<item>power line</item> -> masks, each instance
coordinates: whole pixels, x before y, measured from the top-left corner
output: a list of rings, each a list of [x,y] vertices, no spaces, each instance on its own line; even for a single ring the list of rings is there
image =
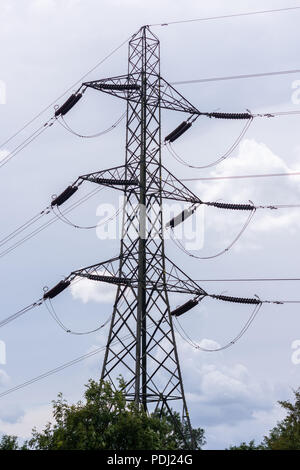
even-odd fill
[[[176,161],[181,164],[190,168],[195,169],[204,169],[209,168],[218,164],[227,159],[233,152],[237,147],[242,140],[250,126],[253,121],[253,117],[246,122],[246,123],[239,135],[235,141],[228,149],[224,154],[218,157],[215,161],[205,165],[193,165],[189,163],[185,160],[176,152],[171,143],[166,142],[166,147],[169,152]]]
[[[172,82],[171,81],[171,85],[180,85],[185,84],[202,83],[222,81],[242,79],[255,78],[270,76],[276,76],[289,74],[300,73],[300,69],[291,69],[293,70],[276,71],[250,74],[234,75],[230,76],[212,77],[205,78],[199,79],[187,80]]]
[[[51,118],[51,119],[35,131],[20,144],[11,152],[8,153],[0,162],[0,168],[1,168],[8,163],[11,159],[25,148],[42,134],[50,127],[54,124],[53,118]]]
[[[249,318],[238,334],[230,341],[224,345],[216,348],[210,348],[212,349],[205,348],[194,342],[183,328],[177,317],[175,318],[183,334],[177,329],[176,329],[181,338],[194,348],[200,350],[204,352],[219,352],[233,346],[247,331],[253,322],[259,311],[262,305],[262,303],[255,305],[254,309]]]
[[[194,281],[196,282],[270,282],[295,281],[300,281],[300,278],[234,278],[230,279],[198,279]]]
[[[189,252],[180,241],[175,239],[173,235],[173,231],[171,229],[171,239],[180,250],[190,257],[193,258],[204,260],[209,260],[214,259],[228,252],[237,242],[245,231],[252,219],[255,214],[255,207],[253,207],[253,209],[250,213],[247,219],[242,228],[231,243],[224,249],[212,255],[202,256],[196,255]]]
[[[97,332],[104,328],[110,321],[111,320],[111,316],[103,323],[100,324],[100,325],[93,329],[85,331],[74,331],[72,330],[64,324],[58,316],[50,299],[48,299],[49,305],[46,300],[45,305],[47,309],[47,310],[56,323],[67,333],[70,334],[80,336],[92,334]]]
[[[81,77],[59,96],[47,106],[44,108],[30,120],[21,128],[0,145],[0,149],[4,147],[14,138],[24,130],[31,124],[41,116],[52,106],[53,106],[62,98],[76,86],[84,80],[88,75],[94,71],[100,66],[127,43],[131,36],[123,41],[120,45],[115,48],[94,66],[90,69]]]
[[[126,112],[120,116],[117,121],[113,123],[110,127],[95,134],[89,135],[84,135],[80,134],[72,129],[68,124],[63,117],[64,116],[61,116],[62,122],[58,119],[59,124],[66,130],[76,136],[82,138],[87,139],[96,138],[101,136],[109,132],[117,127],[121,122],[126,115]]]
[[[35,377],[25,382],[0,393],[0,398],[1,398],[14,392],[25,387],[50,376],[80,362],[93,356],[105,350],[107,348],[105,347],[100,347],[86,354],[80,356],[57,367]],[[291,304],[299,304],[300,302],[299,300],[289,301],[291,300],[286,300],[282,301],[264,301],[257,305],[261,306],[262,303]],[[36,306],[40,305],[41,300],[34,303],[19,312],[17,312],[19,315],[23,313]],[[269,279],[258,279],[261,280],[273,281],[282,280],[300,280],[299,278],[295,278],[281,279],[278,278],[274,279]],[[147,329],[153,328],[154,324],[155,323],[151,323]],[[129,334],[121,338],[125,340],[131,335]],[[117,344],[119,342],[116,340],[111,343],[111,345]],[[250,280],[257,280],[255,279],[239,279],[245,281]],[[214,280],[202,280],[205,281],[216,281]],[[255,310],[255,317],[258,310]],[[215,352],[209,350],[205,352]],[[251,316],[251,323],[252,321],[252,317],[253,313]],[[248,328],[248,324],[249,320],[247,323],[247,330]],[[229,344],[233,344],[233,341],[229,343]],[[245,332],[244,327],[242,331]],[[227,281],[225,279],[221,281]],[[238,339],[241,337],[238,335]],[[164,322],[167,320],[163,320]]]
[[[47,377],[63,370],[82,361],[91,357],[105,350],[106,346],[100,347],[86,354],[80,356],[57,367],[35,377],[23,383],[9,389],[1,393],[0,394],[0,398],[1,398],[7,395],[34,383]],[[130,337],[130,334],[126,334],[128,335],[121,337],[124,341]],[[111,343],[111,345],[115,345],[119,342],[116,340]],[[153,323],[149,325],[148,329],[152,329],[154,325]],[[167,322],[164,319],[163,322]]]
[[[43,301],[44,300],[40,299],[39,300],[22,309],[6,318],[1,321],[0,322],[0,328],[4,326],[13,321],[22,315],[35,308],[36,307],[41,305]]]
[[[223,19],[227,19],[231,18],[247,16],[263,14],[274,13],[287,11],[291,11],[300,9],[300,6],[296,6],[294,7],[290,7],[277,9],[263,10],[240,13],[225,15],[206,17],[198,18],[194,19],[180,20],[168,22],[159,23],[148,25],[151,26],[167,26],[177,24],[206,21],[216,20]]]
[[[16,386],[9,389],[1,393],[0,394],[0,398],[1,398],[13,392],[23,388],[47,377],[63,370],[82,361],[91,357],[105,350],[105,347],[101,347],[84,355],[78,357],[74,359],[44,373],[36,377]]]
[[[300,171],[296,172],[274,173],[267,174],[263,174],[241,175],[235,175],[223,176],[207,177],[185,178],[181,179],[181,181],[197,181],[216,180],[237,179],[258,178],[271,177],[292,176],[298,176],[300,175]]]
[[[56,214],[55,216],[48,221],[43,224],[35,229],[27,235],[26,235],[21,239],[0,253],[0,258],[1,258],[21,245],[57,221],[60,220]],[[67,214],[76,208],[83,203],[97,194],[105,188],[102,187],[97,187],[87,194],[71,205],[62,213],[63,215]],[[16,230],[9,235],[5,237],[5,241],[2,243],[0,245],[1,246],[7,243],[16,236],[20,233],[27,229],[30,225],[34,224],[38,219],[32,222],[24,224],[24,227],[20,229],[20,228]]]

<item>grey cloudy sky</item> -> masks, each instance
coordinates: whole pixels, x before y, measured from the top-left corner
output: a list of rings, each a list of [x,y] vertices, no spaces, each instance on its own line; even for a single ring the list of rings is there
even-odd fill
[[[0,81],[6,85],[6,105],[0,105],[1,142],[62,93],[96,63],[145,24],[290,6],[282,0],[221,1],[163,0],[148,3],[135,0],[0,0]],[[217,354],[208,354],[195,350],[178,338],[179,353],[183,366],[184,383],[193,425],[205,427],[208,443],[206,448],[221,448],[243,440],[260,439],[282,415],[275,401],[291,397],[293,388],[298,387],[300,366],[292,363],[292,343],[300,338],[298,305],[263,306],[251,330],[233,347]],[[300,11],[152,28],[161,40],[162,75],[170,81],[299,68],[298,52]],[[3,236],[48,205],[52,194],[60,192],[79,175],[121,164],[124,157],[124,124],[99,139],[78,139],[56,124],[0,170],[1,232]],[[1,293],[1,319],[39,298],[45,285],[51,286],[74,269],[114,256],[118,251],[119,241],[98,241],[94,231],[77,231],[59,222],[0,259]],[[167,240],[168,253],[190,275],[197,279],[253,277],[299,277],[299,209],[282,211],[258,211],[244,235],[230,252],[212,261],[194,260],[183,255]],[[67,336],[50,318],[45,308],[41,307],[0,330],[0,338],[7,347],[7,363],[0,368],[0,392],[104,344],[108,330],[86,337]],[[163,163],[179,177],[218,176],[233,174],[277,173],[300,169],[299,116],[289,116],[272,119],[255,119],[240,145],[228,160],[208,170],[191,170],[180,165],[164,150]],[[200,109],[242,112],[247,108],[255,112],[295,110],[300,108],[292,99],[300,74],[286,76],[177,86],[178,90]],[[0,433],[8,432],[27,437],[33,425],[42,426],[50,416],[50,402],[61,390],[71,402],[79,399],[89,377],[98,377],[103,356],[98,356],[38,383],[0,399]],[[288,204],[299,203],[300,190],[297,177],[251,180],[191,182],[189,187],[204,200]],[[182,319],[182,324],[195,341],[207,344],[223,344],[234,337],[250,315],[249,306],[220,304],[212,300],[206,300]],[[175,146],[178,153],[193,164],[209,163],[230,146],[241,130],[242,123],[222,122],[199,118],[193,127]],[[108,317],[111,311],[113,292],[83,284],[57,298],[55,305],[64,321],[75,329],[90,329]],[[125,103],[90,90],[68,117],[68,124],[82,133],[94,133],[111,125],[124,111]],[[204,212],[204,256],[221,250],[235,237],[245,220],[246,214],[222,213],[211,207]],[[264,299],[300,299],[298,283],[203,283],[202,287],[211,292],[248,296],[258,295]],[[83,225],[97,223],[96,209],[100,203],[115,202],[111,191],[103,192],[72,214],[72,220]],[[127,49],[126,45],[89,76],[90,80],[126,73]],[[0,151],[9,151],[52,115],[51,108],[29,129]],[[163,112],[163,136],[182,121],[182,116],[172,112]],[[175,305],[181,301],[173,298],[170,302]]]

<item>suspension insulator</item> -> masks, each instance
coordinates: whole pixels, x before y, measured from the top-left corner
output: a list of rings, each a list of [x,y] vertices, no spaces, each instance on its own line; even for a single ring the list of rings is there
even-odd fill
[[[120,179],[113,179],[97,178],[93,178],[89,180],[91,181],[100,184],[104,184],[113,185],[117,186],[118,185],[128,186],[135,185],[135,186],[139,184],[138,180],[130,179],[132,180]]]
[[[211,295],[211,297],[219,300],[236,303],[247,304],[259,304],[262,302],[258,299],[254,298],[241,298],[228,296],[220,295]]]
[[[207,117],[213,118],[211,117],[218,119],[234,119],[238,120],[243,119],[251,119],[253,116],[249,113],[226,113],[214,112],[212,113],[205,113]]]
[[[192,124],[191,122],[183,121],[180,125],[169,134],[165,139],[165,141],[173,142],[174,141],[178,138],[192,126]]]
[[[78,187],[76,186],[68,186],[61,194],[53,199],[51,203],[51,206],[59,206],[61,205],[73,195],[78,189]]]
[[[255,209],[255,208],[253,205],[249,204],[239,204],[225,203],[213,202],[209,202],[204,204],[218,208],[224,209],[235,210],[251,211]]]
[[[84,276],[91,280],[98,281],[100,281],[114,284],[125,285],[129,285],[131,284],[131,280],[129,279],[117,277],[110,276],[104,275],[94,275],[90,274],[85,276]]]
[[[140,86],[136,84],[99,84],[98,87],[99,89],[106,90],[114,90],[118,91],[129,90],[139,90],[140,88]]]
[[[199,300],[197,299],[191,299],[188,301],[174,310],[170,312],[172,316],[176,316],[177,317],[185,313],[196,306],[199,302]]]
[[[72,94],[63,105],[56,110],[55,115],[57,117],[60,115],[64,115],[81,99],[82,95],[82,93],[77,93],[79,94]]]
[[[45,300],[49,298],[50,299],[54,298],[55,297],[63,291],[70,285],[70,281],[68,280],[65,280],[61,281],[51,289],[44,294],[43,299]]]
[[[192,206],[192,207],[189,208],[184,210],[179,214],[173,218],[168,222],[167,221],[166,227],[170,227],[173,228],[181,223],[189,217],[196,211],[197,207]]]

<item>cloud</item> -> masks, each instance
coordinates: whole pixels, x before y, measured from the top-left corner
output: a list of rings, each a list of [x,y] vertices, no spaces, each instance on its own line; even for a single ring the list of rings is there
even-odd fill
[[[213,340],[205,338],[204,338],[198,343],[201,348],[211,349],[215,349],[220,348],[220,344],[217,342]]]
[[[10,422],[4,417],[0,416],[0,433],[14,435],[16,435],[21,438],[26,438],[30,437],[33,426],[40,430],[44,427],[47,422],[51,421],[52,417],[52,409],[51,405],[42,405],[34,408],[30,408],[24,411],[21,417],[15,422]]]
[[[299,202],[300,190],[297,179],[290,177],[285,177],[280,179],[280,184],[267,179],[254,179],[240,180],[220,180],[215,184],[211,181],[197,183],[197,191],[203,200],[212,201],[220,201],[238,203],[247,203],[251,199],[255,205],[290,204],[295,204]],[[277,155],[266,145],[253,139],[246,139],[240,144],[238,154],[229,158],[208,174],[212,177],[220,177],[230,175],[273,173],[283,173],[293,171],[284,161],[281,157]],[[262,209],[257,210],[253,219],[243,236],[243,240],[247,238],[246,249],[256,249],[260,246],[257,242],[257,233],[267,234],[282,230],[294,234],[300,225],[299,208],[293,208],[276,210]],[[222,233],[222,243],[225,247],[227,243],[231,242],[245,223],[248,213],[233,211],[228,211],[210,208],[205,209],[205,248],[209,244],[215,245],[216,239],[220,238],[219,227]]]
[[[114,301],[117,287],[103,282],[98,282],[90,280],[86,278],[82,278],[79,282],[73,282],[71,285],[71,294],[75,300],[80,300],[85,304],[91,301],[101,303],[110,303]]]
[[[1,405],[0,408],[0,421],[3,422],[13,424],[13,423],[17,423],[24,415],[24,410],[17,404],[16,403],[12,404],[6,403],[5,405]]]
[[[254,439],[257,444],[261,442],[264,436],[268,434],[270,430],[276,425],[276,423],[284,418],[285,414],[281,407],[276,403],[272,408],[266,411],[264,410],[254,411],[251,420],[234,423],[234,425],[226,423],[209,427],[206,431],[206,438],[209,443],[210,444],[204,448],[209,449],[220,449],[229,448],[230,445],[238,445],[243,441],[248,442],[253,439]]]
[[[255,198],[254,202],[267,201],[274,197],[277,201],[282,197],[284,201],[289,197],[295,197],[295,191],[299,196],[300,192],[299,186],[296,179],[291,177],[286,177],[281,180],[280,185],[272,186],[273,191],[269,192],[269,188],[265,184],[257,185],[258,180],[252,179],[248,179],[246,185],[244,180],[225,180],[221,181],[216,184],[209,182],[199,182],[197,188],[204,200],[216,200],[221,198],[225,200],[236,202],[247,202],[251,197]],[[266,145],[253,139],[246,139],[240,144],[238,154],[230,157],[210,172],[209,177],[219,177],[233,175],[275,173],[281,173],[293,171],[285,162],[282,158],[277,155]]]
[[[201,426],[206,427],[227,425],[232,426],[245,421],[252,421],[256,417],[255,413],[270,411],[276,401],[276,386],[260,380],[250,373],[246,366],[240,362],[230,363],[222,353],[207,353],[196,350],[187,345],[181,338],[176,338],[180,352],[180,357],[184,359],[185,369],[189,371],[185,378],[187,400],[190,405],[191,413]],[[219,345],[214,341],[206,339],[201,344],[210,347]]]

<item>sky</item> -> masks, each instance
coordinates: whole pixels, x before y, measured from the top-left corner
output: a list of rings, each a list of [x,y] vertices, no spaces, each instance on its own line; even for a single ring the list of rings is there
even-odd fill
[[[2,143],[50,103],[61,104],[65,98],[56,99],[68,89],[78,89],[75,83],[115,48],[130,38],[142,25],[290,6],[281,0],[209,2],[162,0],[149,3],[133,0],[0,0],[0,137]],[[215,353],[205,353],[193,348],[177,335],[177,342],[187,400],[193,425],[205,428],[208,449],[222,449],[245,440],[259,440],[284,416],[276,401],[293,397],[292,391],[299,386],[299,316],[297,304],[277,305],[265,304],[246,334],[231,348]],[[161,42],[161,74],[169,82],[242,74],[298,69],[299,10],[281,13],[153,27]],[[0,169],[1,239],[49,205],[52,194],[58,194],[81,175],[122,164],[124,159],[125,125],[124,120],[115,130],[95,139],[81,139],[55,124]],[[256,295],[265,300],[300,300],[298,282],[204,282],[203,279],[269,278],[298,277],[299,208],[280,210],[258,210],[246,231],[229,252],[213,260],[198,260],[184,255],[170,240],[166,241],[167,254],[209,293],[251,297]],[[77,230],[59,221],[4,256],[3,252],[11,244],[0,245],[1,306],[0,319],[4,318],[41,297],[44,286],[52,286],[75,269],[113,257],[118,253],[119,240],[99,240],[95,230]],[[64,333],[42,306],[0,329],[0,350],[4,364],[0,364],[0,393],[76,357],[105,345],[108,328],[89,336],[72,336]],[[162,155],[164,165],[180,178],[187,178],[296,171],[300,169],[299,116],[294,115],[274,118],[256,118],[232,155],[217,166],[196,170],[180,165],[165,149]],[[246,112],[263,113],[300,109],[300,74],[285,76],[177,85],[177,89],[198,108],[204,111]],[[32,427],[42,428],[51,417],[51,402],[60,391],[71,402],[81,399],[87,379],[100,377],[103,352],[92,358],[0,399],[0,432],[29,438]],[[193,181],[185,184],[203,200],[247,203],[251,199],[256,205],[299,204],[300,190],[297,177]],[[207,299],[181,319],[181,324],[196,343],[210,347],[222,346],[236,336],[251,314],[251,306],[226,304]],[[192,165],[205,165],[218,159],[236,141],[244,123],[219,121],[200,117],[183,137],[174,143],[175,151]],[[73,329],[88,330],[107,320],[111,314],[114,288],[81,282],[55,299],[55,307],[63,321]],[[207,208],[198,211],[184,232],[188,237],[192,229],[200,236],[199,245],[191,253],[204,257],[219,252],[231,243],[246,221],[247,214]],[[111,126],[125,112],[125,102],[89,89],[85,96],[65,119],[79,134],[94,134]],[[103,204],[116,204],[119,198],[111,191],[103,191],[70,214],[70,219],[77,225],[95,225],[103,216]],[[127,73],[127,43],[87,77],[93,80]],[[16,138],[0,148],[1,159],[53,116],[53,106]],[[183,120],[183,115],[165,110],[162,115],[162,134],[166,135]],[[169,300],[174,307],[186,300],[173,297]],[[91,190],[90,185],[80,188],[81,196]]]

